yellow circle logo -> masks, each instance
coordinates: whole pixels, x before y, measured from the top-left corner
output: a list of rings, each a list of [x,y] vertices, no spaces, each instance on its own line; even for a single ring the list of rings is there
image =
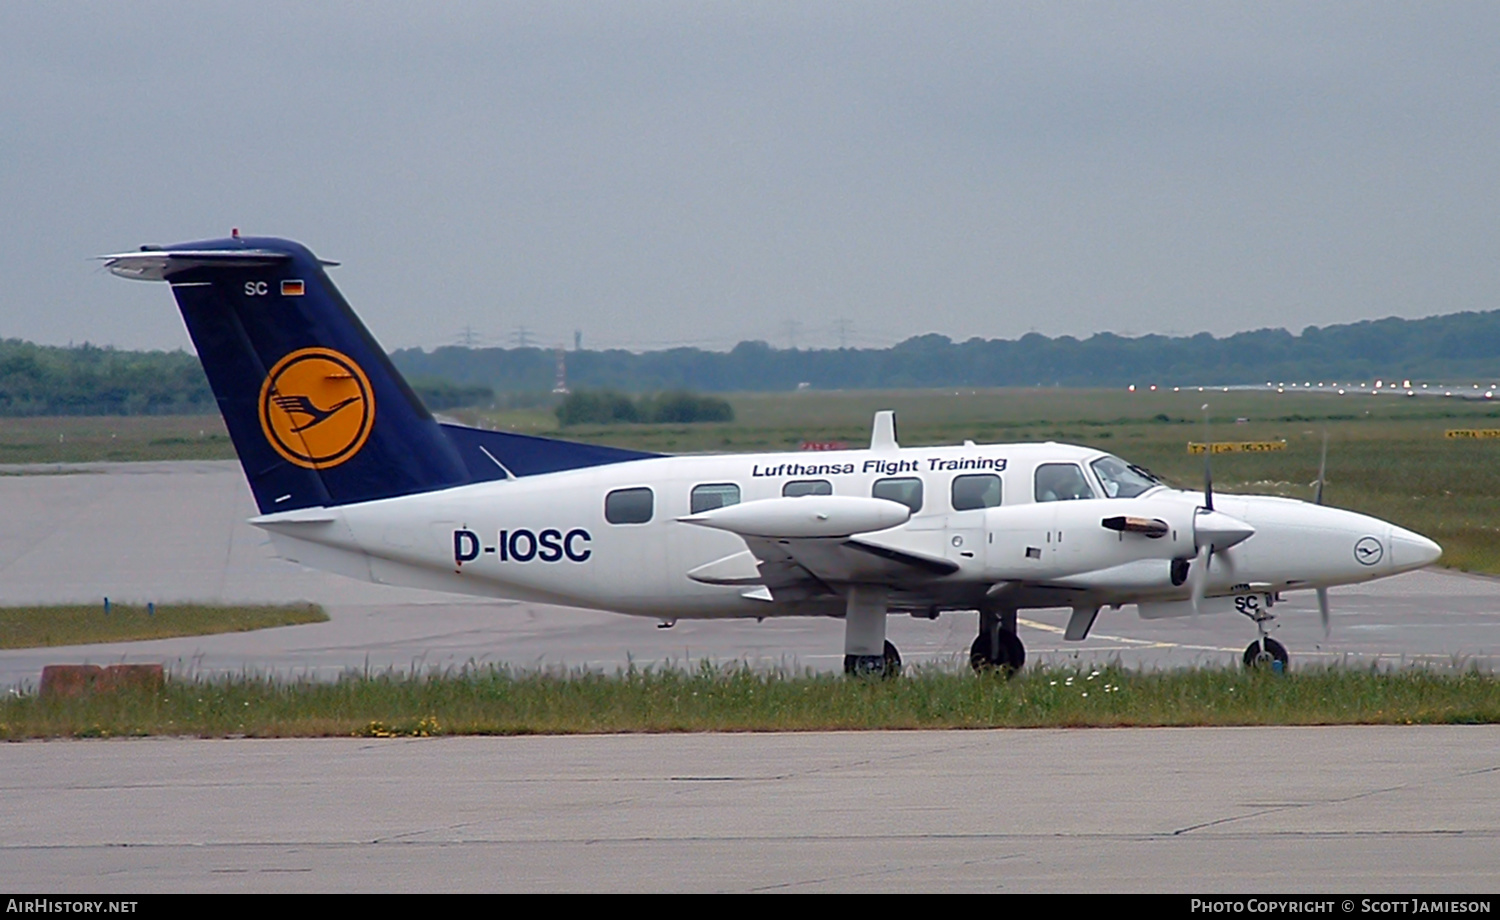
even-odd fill
[[[353,360],[339,352],[324,348],[306,348],[290,353],[277,362],[262,385],[259,402],[259,414],[263,432],[274,449],[290,462],[309,469],[329,469],[347,461],[362,448],[372,428],[375,410],[373,393],[368,378]]]

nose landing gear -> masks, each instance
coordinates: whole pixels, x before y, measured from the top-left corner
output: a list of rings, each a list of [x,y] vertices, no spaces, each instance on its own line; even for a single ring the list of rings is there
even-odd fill
[[[1267,669],[1274,673],[1284,673],[1289,660],[1287,650],[1276,640],[1263,636],[1262,638],[1250,644],[1243,654],[1243,662],[1246,667],[1252,669]]]
[[[1236,597],[1236,609],[1256,623],[1260,637],[1248,646],[1242,656],[1244,667],[1251,669],[1263,669],[1278,674],[1286,672],[1289,660],[1288,653],[1282,644],[1269,637],[1267,624],[1276,618],[1270,611],[1276,596],[1268,594],[1264,596],[1265,602],[1263,608],[1255,595]]]

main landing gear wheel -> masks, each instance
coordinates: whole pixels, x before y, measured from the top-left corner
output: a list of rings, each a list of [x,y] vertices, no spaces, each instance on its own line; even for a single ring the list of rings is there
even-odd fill
[[[890,678],[899,675],[901,668],[901,659],[897,649],[889,640],[884,645],[884,653],[880,656],[846,655],[844,659],[844,671],[846,675]]]
[[[1250,644],[1243,654],[1243,663],[1248,669],[1264,669],[1274,673],[1283,673],[1286,669],[1289,659],[1286,649],[1276,640],[1266,637]]]
[[[996,630],[993,636],[981,633],[971,647],[971,665],[976,672],[983,673],[997,670],[1007,676],[1012,676],[1023,667],[1025,660],[1025,649],[1021,641],[1015,633],[1005,630]]]

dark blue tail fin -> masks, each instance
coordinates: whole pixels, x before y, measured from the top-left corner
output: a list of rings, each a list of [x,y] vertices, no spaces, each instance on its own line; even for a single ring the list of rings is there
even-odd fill
[[[264,513],[351,503],[438,489],[473,481],[464,460],[329,279],[320,260],[300,244],[282,239],[238,237],[151,249],[107,258],[107,268],[122,276],[170,282],[260,509]]]

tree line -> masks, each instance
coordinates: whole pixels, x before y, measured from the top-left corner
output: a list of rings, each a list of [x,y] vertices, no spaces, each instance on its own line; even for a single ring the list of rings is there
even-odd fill
[[[848,389],[1022,386],[1227,385],[1299,380],[1366,380],[1407,377],[1446,382],[1478,382],[1500,373],[1500,311],[1449,314],[1416,320],[1393,318],[1302,330],[1266,329],[1217,338],[1205,332],[1191,337],[1095,335],[1084,339],[1030,334],[1014,340],[973,338],[959,342],[938,334],[918,336],[886,349],[779,349],[762,342],[742,342],[727,353],[686,348],[640,353],[619,350],[567,352],[567,379],[572,388],[613,389],[634,393],[673,391],[736,392],[792,390],[804,384],[818,389]],[[403,372],[491,386],[498,392],[545,391],[555,382],[556,353],[543,348],[436,348],[394,351],[393,360]]]
[[[84,344],[76,347],[41,346],[19,340],[0,340],[0,416],[78,415],[204,414],[216,411],[216,402],[196,357],[181,351],[127,351]]]
[[[69,347],[43,346],[19,340],[0,340],[0,416],[207,414],[217,412],[217,404],[197,356],[183,351],[127,351],[87,344]],[[463,384],[439,378],[410,380],[413,390],[433,412],[464,406],[492,404],[495,400],[495,390],[483,384]]]
[[[642,353],[615,350],[567,352],[568,382],[573,389],[631,394],[792,390],[803,385],[824,389],[1026,386],[1223,385],[1299,380],[1349,381],[1410,378],[1447,382],[1492,382],[1500,372],[1500,311],[1456,313],[1413,320],[1393,318],[1301,330],[1265,329],[1218,338],[1206,333],[1188,337],[1096,335],[1084,338],[1030,334],[1014,340],[973,338],[959,343],[937,333],[914,337],[888,349],[776,349],[764,342],[742,342],[727,353],[684,348]],[[0,415],[96,415],[206,413],[215,411],[215,401],[195,356],[181,351],[126,351],[86,344],[74,347],[43,346],[13,339],[0,341]],[[548,393],[555,383],[556,356],[551,350],[443,347],[433,350],[405,349],[392,352],[393,361],[433,410],[494,403],[497,394]]]

